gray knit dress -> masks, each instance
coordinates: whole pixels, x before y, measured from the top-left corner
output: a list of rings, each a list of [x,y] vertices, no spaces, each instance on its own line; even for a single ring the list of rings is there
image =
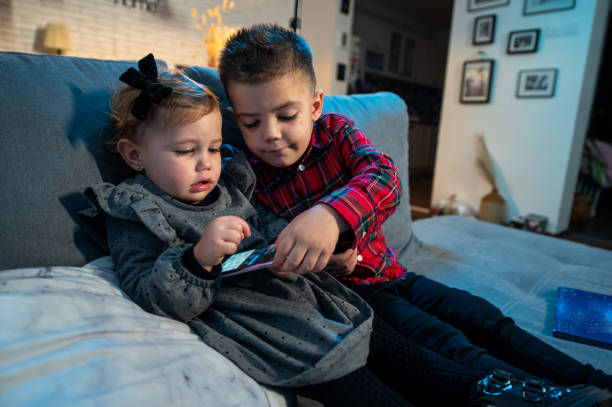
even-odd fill
[[[252,235],[241,242],[238,251],[259,247],[273,242],[286,223],[252,204],[250,200],[255,184],[255,176],[241,152],[226,163],[213,200],[205,205],[189,205],[172,198],[159,189],[146,176],[138,175],[116,186],[106,183],[97,184],[85,191],[93,205],[88,215],[104,212],[108,245],[124,291],[146,311],[185,322],[209,345],[231,360],[245,372],[259,382],[275,386],[296,387],[320,383],[341,377],[366,364],[373,314],[371,308],[358,296],[325,272],[279,277],[265,269],[225,278],[219,273],[207,278],[198,277],[184,265],[183,256],[199,239],[209,222],[219,216],[234,215],[245,219],[250,226]]]

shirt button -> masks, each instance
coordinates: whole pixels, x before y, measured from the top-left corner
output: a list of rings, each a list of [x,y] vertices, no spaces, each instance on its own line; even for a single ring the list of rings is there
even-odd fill
[[[362,233],[362,238],[365,238],[366,234],[366,233],[364,230]]]
[[[305,168],[304,164],[300,164],[298,165],[298,169],[300,172],[304,172],[306,168]]]
[[[357,257],[357,261],[360,262],[364,259],[363,258],[361,254],[358,254]]]

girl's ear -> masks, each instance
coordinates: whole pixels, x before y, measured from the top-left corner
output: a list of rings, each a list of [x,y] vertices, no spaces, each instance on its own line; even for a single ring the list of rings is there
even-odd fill
[[[125,162],[132,168],[137,171],[141,171],[144,169],[140,152],[140,147],[134,142],[128,139],[123,138],[118,141],[116,146],[117,150]]]
[[[312,121],[316,121],[321,115],[323,107],[324,95],[324,91],[319,89],[315,91],[313,98],[312,105]]]

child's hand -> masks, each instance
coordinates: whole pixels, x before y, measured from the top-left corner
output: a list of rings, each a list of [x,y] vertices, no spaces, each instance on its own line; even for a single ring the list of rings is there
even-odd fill
[[[305,211],[293,219],[277,238],[276,243],[276,252],[274,260],[274,271],[278,274],[286,274],[292,272],[298,274],[305,274],[309,272],[318,272],[325,268],[332,254],[341,231],[348,230],[348,225],[345,220],[338,215],[335,210],[325,204],[319,204]]]
[[[209,223],[201,237],[194,247],[194,255],[199,264],[207,271],[211,271],[212,267],[220,263],[223,259],[225,255],[234,254],[237,250],[238,244],[245,238],[251,235],[249,225],[242,219],[235,216],[223,216],[215,219]]]
[[[325,270],[335,275],[341,276],[345,276],[351,274],[354,270],[357,263],[357,250],[353,249],[349,249],[344,252],[332,255]]]

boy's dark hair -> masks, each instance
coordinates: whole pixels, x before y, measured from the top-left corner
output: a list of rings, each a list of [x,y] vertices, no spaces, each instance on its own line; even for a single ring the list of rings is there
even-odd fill
[[[218,69],[223,86],[227,89],[227,85],[231,82],[249,83],[254,84],[266,82],[279,77],[288,73],[297,73],[303,75],[305,79],[309,81],[314,90],[316,82],[310,47],[304,39],[292,31],[275,24],[258,24],[247,28],[243,28],[232,34],[226,42],[222,51]]]

